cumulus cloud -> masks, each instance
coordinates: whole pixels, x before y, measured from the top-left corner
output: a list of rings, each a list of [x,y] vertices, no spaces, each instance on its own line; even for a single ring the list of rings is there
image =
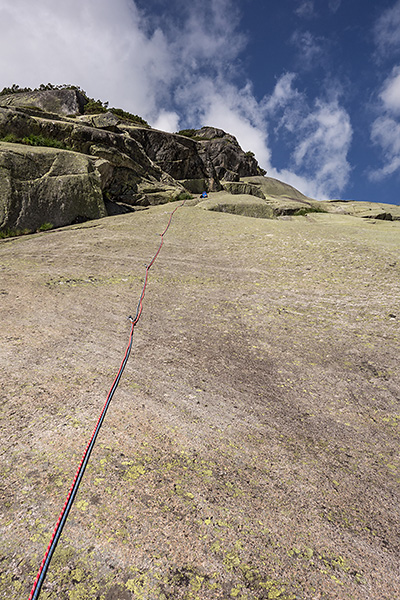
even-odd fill
[[[381,92],[379,96],[383,104],[385,110],[396,114],[400,114],[400,66],[394,67],[390,76],[385,81]]]
[[[156,120],[153,121],[152,126],[156,129],[164,131],[173,133],[178,131],[179,127],[180,117],[176,112],[172,111],[168,111],[161,109]]]
[[[238,29],[240,16],[235,4],[232,0],[192,0],[191,2],[182,4],[182,23],[174,21],[164,21],[160,23],[167,29],[173,54],[180,59],[180,67],[185,66],[195,71],[201,71],[205,66],[219,72],[229,71],[231,61],[235,59],[243,49],[246,43],[246,38]]]
[[[42,83],[73,83],[85,88],[89,95],[109,100],[110,105],[122,105],[127,109],[139,113],[149,120],[156,120],[161,107],[169,111],[174,86],[177,82],[193,78],[205,69],[217,73],[226,69],[242,49],[245,39],[241,34],[231,35],[238,21],[232,0],[194,0],[182,10],[183,21],[178,29],[176,23],[147,16],[132,0],[65,0],[57,4],[52,0],[3,0],[0,10],[0,74],[5,86],[15,82],[25,86],[36,86]]]
[[[351,169],[347,157],[352,137],[352,129],[349,116],[345,109],[339,105],[337,100],[330,102],[317,99],[313,110],[300,125],[300,129],[303,138],[298,144],[293,154],[296,167],[302,171],[313,173],[315,184],[320,191],[329,195],[333,194],[338,190],[343,190],[348,182]]]
[[[392,7],[385,10],[375,24],[374,33],[375,41],[378,51],[382,55],[386,55],[391,53],[396,50],[400,51],[400,0],[398,0]]]
[[[383,179],[400,173],[400,65],[395,65],[384,81],[377,96],[375,109],[378,115],[371,125],[370,137],[372,142],[381,153],[382,162],[380,167],[370,169],[368,176],[371,181],[379,181]],[[374,28],[374,34],[377,51],[377,56],[381,62],[388,58],[392,58],[400,52],[400,0],[397,0],[393,6],[383,12],[377,21]]]
[[[284,108],[294,100],[299,98],[300,96],[299,92],[293,87],[294,80],[296,79],[296,74],[289,72],[280,77],[276,84],[272,94],[264,98],[264,107],[267,113],[273,114],[279,109]]]
[[[400,123],[389,116],[385,115],[380,117],[375,120],[372,127],[371,136],[372,141],[381,148],[383,152],[385,163],[381,168],[373,170],[369,175],[370,179],[374,181],[378,181],[383,179],[388,176],[392,175],[400,169]]]
[[[381,91],[379,95],[380,103],[379,110],[381,114],[374,121],[371,128],[371,140],[383,152],[383,166],[377,169],[371,170],[369,176],[371,180],[379,180],[392,175],[400,170],[400,66],[396,66],[383,84]]]
[[[317,98],[311,106],[305,95],[294,88],[295,76],[292,72],[283,76],[278,82],[272,95],[266,99],[265,105],[271,120],[276,122],[275,132],[280,136],[286,132],[290,134],[289,140],[292,150],[289,168],[278,170],[270,166],[270,170],[275,176],[283,178],[293,185],[301,185],[301,190],[308,195],[323,199],[331,197],[343,191],[349,180],[351,168],[347,158],[352,138],[352,129],[349,116],[346,110],[340,106],[338,97],[334,96],[327,99]]]

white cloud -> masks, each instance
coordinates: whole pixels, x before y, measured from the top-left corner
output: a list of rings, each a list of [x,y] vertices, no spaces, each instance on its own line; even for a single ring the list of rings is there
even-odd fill
[[[156,120],[152,122],[152,127],[164,131],[173,133],[179,130],[179,123],[180,119],[179,115],[175,112],[171,111],[166,111],[162,109],[161,110]]]
[[[371,129],[371,140],[382,152],[383,166],[376,169],[372,169],[369,173],[369,178],[374,181],[383,179],[392,175],[400,170],[400,66],[396,66],[383,84],[379,97],[381,102],[379,108],[380,114],[373,123]]]
[[[380,54],[385,55],[400,49],[400,0],[398,0],[394,5],[394,6],[384,11],[376,23],[374,30],[375,41],[378,50]]]
[[[385,162],[384,166],[371,172],[369,176],[371,180],[380,180],[393,174],[400,169],[400,123],[389,116],[381,116],[373,123],[371,135],[372,141],[379,146],[383,151]]]
[[[400,65],[393,68],[391,75],[384,82],[383,88],[379,96],[383,103],[384,108],[388,111],[394,113],[400,113]]]
[[[216,92],[203,116],[204,122],[211,123],[217,123],[219,127],[236,136],[244,151],[250,150],[254,152],[260,164],[264,168],[270,164],[270,152],[267,143],[267,135],[265,129],[256,126],[254,120],[260,119],[262,115],[254,115],[255,119],[251,117],[251,113],[247,112],[242,98],[235,98],[234,89],[230,96]]]
[[[185,10],[183,14],[185,18],[184,26],[168,25],[169,36],[174,54],[179,56],[181,66],[185,65],[195,70],[205,64],[219,72],[229,69],[230,61],[235,60],[246,44],[246,37],[237,30],[239,19],[239,14],[234,2],[230,0],[193,0],[184,4]]]
[[[245,151],[250,150],[254,152],[262,168],[269,164],[270,158],[270,151],[267,144],[266,121],[262,105],[256,101],[252,91],[251,85],[247,84],[240,89],[227,81],[222,77],[212,78],[204,76],[190,86],[182,86],[177,95],[177,102],[183,107],[187,107],[186,113],[189,125],[195,127],[205,124],[223,129],[236,137]]]
[[[310,18],[314,16],[315,15],[314,8],[314,0],[300,0],[300,1],[299,5],[295,11],[295,13],[299,16],[303,18]]]
[[[295,99],[299,97],[299,92],[292,87],[297,74],[289,72],[282,75],[276,84],[273,93],[268,97],[264,97],[264,107],[267,113],[273,113],[277,110],[286,106]]]
[[[313,173],[315,182],[322,194],[332,195],[338,190],[343,190],[348,182],[351,168],[347,160],[347,154],[349,150],[352,137],[352,129],[349,116],[345,109],[339,105],[337,100],[328,102],[317,99],[314,109],[300,125],[299,129],[302,139],[298,144],[293,154],[296,167],[303,171]]]
[[[279,136],[289,135],[287,145],[292,147],[291,162],[287,168],[279,170],[270,165],[268,171],[279,178],[283,178],[293,185],[301,185],[300,189],[306,194],[323,199],[340,194],[348,183],[351,170],[347,157],[352,138],[352,129],[348,113],[339,103],[339,98],[334,94],[328,99],[317,98],[311,107],[305,95],[293,87],[296,78],[293,73],[287,73],[277,82],[274,92],[265,101],[270,122],[275,124],[275,133]]]
[[[384,81],[378,95],[379,100],[376,104],[377,117],[371,125],[371,142],[381,151],[382,166],[370,170],[368,174],[369,180],[378,181],[400,173],[400,64],[393,67],[391,72]],[[379,59],[393,58],[400,50],[400,0],[397,0],[391,8],[385,10],[375,24],[374,35]]]

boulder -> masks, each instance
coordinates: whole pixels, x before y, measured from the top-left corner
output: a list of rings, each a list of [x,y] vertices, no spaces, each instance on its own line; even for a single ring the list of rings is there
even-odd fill
[[[93,115],[91,123],[94,127],[111,131],[118,133],[120,132],[118,128],[119,123],[121,122],[119,118],[111,112],[101,114]]]
[[[45,223],[50,223],[55,227],[102,217],[107,215],[103,199],[100,174],[95,167],[95,160],[78,153],[53,148],[31,147],[18,144],[0,143],[0,229],[24,229],[35,230]]]
[[[70,115],[83,113],[84,107],[88,100],[79,90],[71,89],[63,89],[61,90],[50,90],[40,91],[22,92],[8,95],[0,96],[0,106],[13,108],[18,107],[33,107],[38,108],[46,112],[62,115]]]

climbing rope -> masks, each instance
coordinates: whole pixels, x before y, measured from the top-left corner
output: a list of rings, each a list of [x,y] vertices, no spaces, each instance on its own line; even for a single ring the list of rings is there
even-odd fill
[[[185,204],[185,200],[174,209],[170,215],[168,223],[162,234],[160,234],[161,240],[158,248],[150,263],[146,267],[143,287],[139,299],[136,312],[135,317],[128,317],[131,323],[129,342],[126,349],[125,354],[99,417],[92,435],[87,445],[64,504],[55,527],[35,580],[28,600],[36,600],[39,596],[44,581],[53,555],[70,511],[75,498],[99,432],[114,394],[117,388],[130,355],[132,346],[134,329],[139,321],[143,310],[143,302],[148,281],[148,274],[159,254],[163,245],[164,237],[170,226],[173,217],[176,211]]]

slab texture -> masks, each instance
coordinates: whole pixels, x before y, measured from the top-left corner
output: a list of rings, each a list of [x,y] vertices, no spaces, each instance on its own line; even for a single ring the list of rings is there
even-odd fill
[[[135,332],[133,352],[108,414],[46,580],[40,599],[72,600],[94,598],[103,600],[170,599],[391,600],[400,597],[399,561],[400,557],[399,462],[400,384],[398,362],[400,351],[400,223],[329,214],[264,220],[207,211],[187,205],[176,213],[161,253],[150,274],[142,318]],[[39,234],[0,241],[0,360],[1,386],[0,599],[26,599],[76,469],[123,356],[129,335],[128,315],[134,313],[143,282],[144,267],[156,250],[174,204]]]

